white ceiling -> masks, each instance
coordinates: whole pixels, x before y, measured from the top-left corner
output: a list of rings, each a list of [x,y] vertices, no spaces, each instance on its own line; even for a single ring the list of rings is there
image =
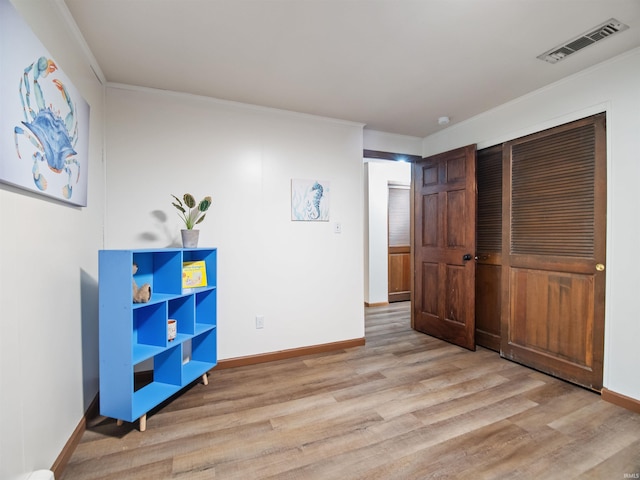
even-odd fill
[[[422,137],[439,130],[438,117],[450,116],[452,125],[640,45],[640,0],[64,0],[107,82],[157,88],[365,123],[368,129]],[[554,65],[537,59],[538,55],[614,17],[631,28],[584,49]]]

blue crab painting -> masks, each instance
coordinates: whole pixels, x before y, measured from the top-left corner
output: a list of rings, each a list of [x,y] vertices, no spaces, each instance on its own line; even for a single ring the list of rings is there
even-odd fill
[[[80,164],[76,158],[77,153],[75,149],[78,138],[78,122],[75,105],[65,85],[59,80],[48,78],[58,69],[54,61],[42,55],[37,60],[26,67],[20,79],[19,90],[24,119],[14,130],[15,145],[18,157],[22,158],[18,136],[24,136],[35,148],[32,155],[33,163],[32,167],[33,181],[39,190],[45,191],[48,186],[47,179],[39,167],[44,164],[54,173],[67,175],[66,182],[61,191],[64,198],[71,199],[73,192],[73,184],[78,182],[80,175]],[[51,97],[47,105],[43,87],[49,81],[61,95],[64,112],[54,108]]]

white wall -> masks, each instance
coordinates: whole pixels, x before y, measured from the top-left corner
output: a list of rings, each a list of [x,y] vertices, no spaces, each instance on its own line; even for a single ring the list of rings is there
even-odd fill
[[[3,480],[24,478],[33,470],[50,468],[95,396],[98,388],[97,331],[97,251],[102,246],[104,183],[102,156],[103,122],[103,89],[85,60],[82,52],[55,3],[30,0],[13,0],[13,4],[91,107],[88,171],[88,207],[75,207],[38,195],[0,184],[0,330],[2,337],[0,356],[0,475]]]
[[[636,253],[640,240],[640,189],[638,185],[640,176],[640,48],[533,93],[426,138],[423,143],[423,157],[475,142],[481,148],[603,111],[607,113],[608,199],[607,226],[607,262],[605,334],[604,386],[612,391],[640,400],[640,349],[637,342],[640,337],[640,305],[638,301],[638,273],[640,269],[640,258]]]
[[[200,227],[200,246],[218,246],[218,340],[219,358],[225,359],[364,337],[363,283],[363,200],[362,125],[180,94],[112,85],[107,88],[107,179],[106,248],[159,248],[178,244],[181,225],[169,195],[189,192],[199,198],[211,194],[214,203]],[[291,179],[317,179],[330,181],[331,222],[291,222]],[[255,329],[255,315],[265,315],[265,329]],[[333,233],[334,222],[341,222],[342,234]]]
[[[411,163],[388,161],[377,161],[365,159],[366,185],[365,212],[367,226],[365,256],[365,301],[370,305],[388,302],[388,187],[390,183],[407,185],[411,184]]]

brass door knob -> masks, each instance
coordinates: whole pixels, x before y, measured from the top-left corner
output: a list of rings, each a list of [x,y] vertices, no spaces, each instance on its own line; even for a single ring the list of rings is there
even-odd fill
[[[596,268],[597,271],[600,272],[605,270],[605,268],[604,264],[600,263],[598,263],[595,268]]]

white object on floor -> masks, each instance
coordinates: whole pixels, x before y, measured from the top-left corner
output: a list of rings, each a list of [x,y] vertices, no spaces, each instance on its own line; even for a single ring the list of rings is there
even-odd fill
[[[52,471],[48,470],[39,470],[33,472],[29,475],[28,480],[55,480],[54,474]]]

